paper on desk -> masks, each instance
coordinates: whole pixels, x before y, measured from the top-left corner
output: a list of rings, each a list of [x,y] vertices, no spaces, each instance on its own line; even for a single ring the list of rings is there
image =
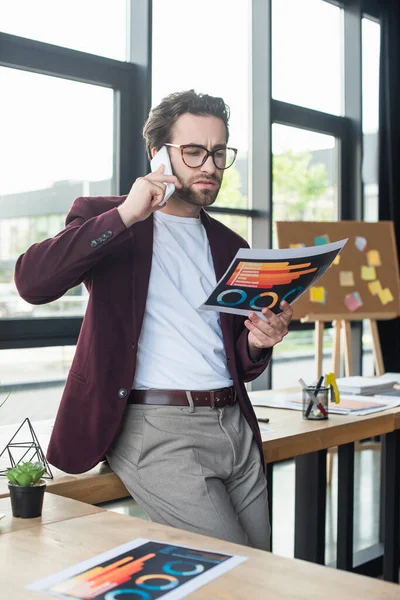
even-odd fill
[[[245,561],[247,557],[228,554],[137,538],[87,560],[26,586],[28,590],[39,591],[67,600],[76,599],[86,599],[107,600],[127,597],[176,600],[182,598]]]
[[[400,406],[400,397],[376,396],[366,396],[350,394],[340,394],[340,404],[330,403],[328,407],[328,412],[332,414],[338,414],[360,416],[382,411]],[[269,392],[263,395],[262,392],[250,392],[249,395],[252,405],[257,406],[288,409],[301,411],[303,406],[302,403],[302,391],[289,393],[279,392],[272,394]]]
[[[337,256],[348,240],[344,239],[336,242],[311,247],[271,250],[266,249],[262,250],[240,249],[232,261],[227,270],[209,296],[200,307],[202,309],[243,315],[247,316],[250,311],[261,311],[265,306],[277,314],[281,312],[280,303],[283,299],[291,304],[319,280]]]

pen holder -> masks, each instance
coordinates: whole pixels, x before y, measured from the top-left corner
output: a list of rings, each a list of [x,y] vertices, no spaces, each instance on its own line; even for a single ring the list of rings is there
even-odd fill
[[[332,398],[332,386],[330,385],[326,387],[320,387],[315,397],[316,386],[308,386],[304,388],[302,392],[303,408],[303,418],[309,420],[321,420],[328,419],[328,405]]]

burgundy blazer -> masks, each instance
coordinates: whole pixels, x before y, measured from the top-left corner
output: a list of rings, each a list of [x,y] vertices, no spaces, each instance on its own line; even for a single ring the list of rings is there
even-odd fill
[[[81,197],[75,201],[66,219],[66,228],[55,237],[33,245],[18,259],[15,272],[15,282],[21,297],[33,304],[47,303],[60,297],[70,288],[84,282],[90,294],[74,357],[58,411],[46,456],[50,463],[65,472],[76,473],[87,471],[103,460],[120,427],[129,392],[134,378],[138,344],[144,315],[152,260],[153,232],[153,216],[126,229],[116,207],[124,201],[124,197]],[[235,385],[243,413],[252,429],[262,457],[261,438],[256,418],[244,386],[244,381],[250,381],[260,375],[269,362],[271,351],[266,351],[261,362],[253,363],[248,354],[247,335],[243,317],[221,312],[221,325],[228,367]],[[208,236],[217,280],[222,276],[239,248],[249,246],[241,237],[202,211],[201,218]]]

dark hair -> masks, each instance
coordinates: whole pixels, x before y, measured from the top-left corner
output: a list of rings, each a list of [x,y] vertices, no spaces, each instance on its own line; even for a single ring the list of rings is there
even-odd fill
[[[150,160],[151,158],[151,149],[154,148],[158,151],[165,143],[169,141],[172,127],[178,118],[185,113],[189,113],[195,115],[210,115],[220,118],[224,123],[226,130],[227,142],[229,137],[229,129],[228,125],[230,113],[230,110],[221,97],[215,97],[205,94],[199,94],[192,90],[174,93],[165,97],[157,106],[152,108],[143,129],[143,136],[146,142],[146,148]]]

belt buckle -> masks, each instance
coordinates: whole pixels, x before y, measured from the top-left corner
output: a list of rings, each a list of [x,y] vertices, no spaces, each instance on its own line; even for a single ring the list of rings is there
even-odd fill
[[[215,392],[216,391],[212,390],[210,392],[210,407],[213,409],[215,409],[217,404],[218,404],[218,398],[215,397]]]

